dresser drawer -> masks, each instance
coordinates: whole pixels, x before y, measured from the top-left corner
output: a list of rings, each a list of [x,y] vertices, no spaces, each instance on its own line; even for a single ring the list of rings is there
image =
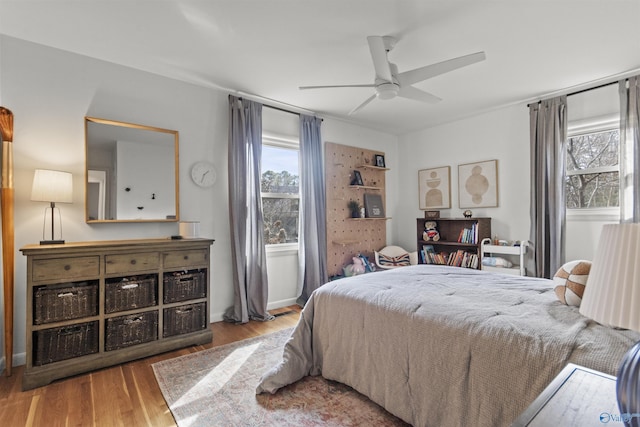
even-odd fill
[[[106,274],[122,273],[149,270],[155,270],[159,268],[159,262],[160,258],[158,252],[144,252],[142,253],[138,253],[106,255],[105,258],[105,270]]]
[[[92,278],[99,275],[99,256],[87,256],[85,257],[63,258],[44,259],[34,260],[32,266],[32,279],[34,282],[59,279],[73,279],[87,277]]]
[[[164,269],[178,268],[207,265],[208,263],[208,250],[185,250],[183,251],[176,251],[166,252],[164,255]]]

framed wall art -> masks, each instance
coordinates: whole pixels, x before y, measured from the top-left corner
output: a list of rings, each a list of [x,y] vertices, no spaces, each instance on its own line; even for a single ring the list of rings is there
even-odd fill
[[[356,170],[354,170],[353,173],[353,179],[350,184],[350,185],[363,186],[363,180],[360,171]]]
[[[377,154],[375,155],[374,156],[375,162],[375,166],[383,168],[385,168],[385,159],[383,155],[379,155]]]
[[[419,189],[419,208],[422,210],[429,210],[451,208],[450,181],[450,166],[441,167],[421,170],[418,171]]]
[[[497,160],[490,160],[488,161],[478,162],[458,165],[458,184],[459,208],[498,207],[498,189]]]
[[[385,216],[383,203],[382,198],[380,194],[371,194],[365,193],[364,196],[365,214],[366,218],[384,218]]]

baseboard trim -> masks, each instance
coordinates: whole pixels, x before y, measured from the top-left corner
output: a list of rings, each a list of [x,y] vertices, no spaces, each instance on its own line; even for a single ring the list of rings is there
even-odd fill
[[[267,304],[267,310],[272,310],[297,304],[297,298],[290,298],[282,300],[271,302]],[[223,321],[224,320],[223,316],[225,312],[220,312],[218,313],[212,313],[210,317],[210,321],[211,323]]]

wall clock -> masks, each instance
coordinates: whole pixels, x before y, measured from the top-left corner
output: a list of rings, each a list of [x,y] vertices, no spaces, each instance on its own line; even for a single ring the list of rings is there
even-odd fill
[[[191,177],[194,183],[199,186],[204,187],[211,187],[215,182],[217,177],[216,172],[214,165],[209,162],[203,161],[199,161],[194,164],[191,169]]]

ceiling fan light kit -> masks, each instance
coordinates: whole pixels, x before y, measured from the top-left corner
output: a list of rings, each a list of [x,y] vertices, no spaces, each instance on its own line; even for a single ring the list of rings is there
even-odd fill
[[[371,54],[376,76],[373,84],[336,85],[314,86],[302,86],[298,89],[319,89],[353,87],[373,87],[376,92],[348,113],[352,116],[376,98],[383,100],[393,99],[398,96],[426,103],[437,103],[442,99],[411,85],[455,70],[485,60],[486,56],[484,52],[479,52],[411,70],[399,73],[396,65],[389,62],[387,55],[393,48],[397,42],[396,38],[389,36],[368,36],[367,40]]]

